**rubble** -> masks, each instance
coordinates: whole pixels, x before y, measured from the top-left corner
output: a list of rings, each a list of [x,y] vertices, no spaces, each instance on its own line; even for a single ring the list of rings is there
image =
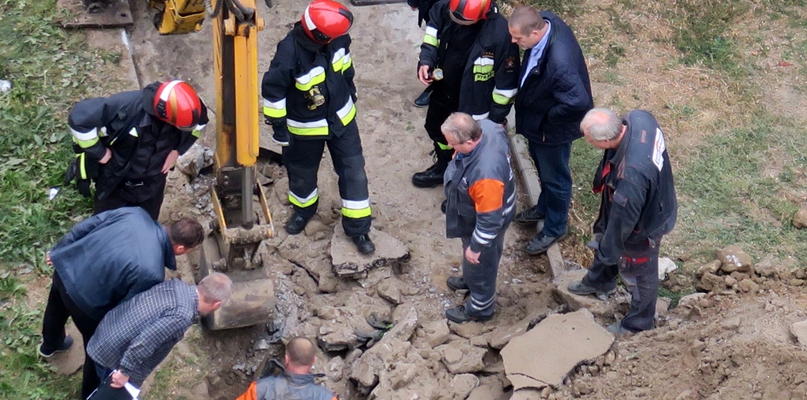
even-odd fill
[[[749,255],[743,251],[740,247],[731,245],[717,251],[717,258],[721,263],[720,269],[724,272],[729,274],[735,271],[748,272],[753,270],[753,261]]]
[[[214,159],[214,154],[213,150],[198,143],[194,143],[186,152],[177,159],[176,164],[176,168],[177,168],[190,179],[192,179],[199,175],[202,170],[213,165]]]
[[[395,267],[408,260],[410,256],[408,248],[400,241],[385,232],[372,228],[369,234],[376,247],[376,251],[369,255],[359,254],[350,238],[345,235],[343,229],[335,229],[331,242],[330,252],[332,260],[334,273],[338,276],[354,276],[372,269],[388,266]]]
[[[443,362],[450,372],[454,374],[478,372],[483,370],[485,366],[483,359],[488,349],[485,349],[473,346],[466,340],[451,341],[447,344],[436,347],[435,350],[441,352]]]

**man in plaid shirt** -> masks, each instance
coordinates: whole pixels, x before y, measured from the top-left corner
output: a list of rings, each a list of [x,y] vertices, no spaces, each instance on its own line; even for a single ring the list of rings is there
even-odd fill
[[[175,279],[159,284],[121,304],[108,313],[101,322],[89,343],[87,350],[95,364],[99,375],[102,379],[112,373],[112,387],[121,388],[127,381],[139,388],[147,377],[169,353],[173,346],[183,338],[185,332],[196,320],[199,315],[205,315],[213,312],[229,299],[232,291],[232,282],[225,274],[214,273],[204,278],[197,286],[189,285]]]

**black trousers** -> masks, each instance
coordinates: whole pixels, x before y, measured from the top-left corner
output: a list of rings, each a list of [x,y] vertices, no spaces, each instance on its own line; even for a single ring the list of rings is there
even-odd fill
[[[72,300],[67,293],[63,283],[57,272],[54,272],[50,291],[44,315],[42,334],[45,347],[57,348],[61,346],[65,338],[65,327],[68,317],[72,318],[74,323],[81,334],[84,343],[85,359],[81,391],[82,399],[86,399],[99,385],[100,381],[96,373],[94,364],[86,351],[88,342],[94,333],[100,321],[95,320],[83,312]]]
[[[432,93],[425,122],[424,127],[434,145],[434,149],[437,155],[438,159],[449,161],[453,155],[454,150],[449,147],[441,130],[441,126],[451,114],[458,111],[458,103],[454,100],[447,98],[440,92],[436,90]]]
[[[155,221],[158,219],[161,206],[164,199],[164,192],[166,184],[166,176],[162,175],[148,182],[136,182],[124,181],[113,191],[106,197],[100,200],[94,196],[93,216],[94,215],[107,211],[124,207],[133,207],[138,206],[146,210]],[[149,196],[144,196],[137,193],[142,190],[143,193],[154,193]],[[150,186],[149,187],[137,186],[141,184]]]
[[[357,125],[353,120],[340,136],[334,136],[326,140],[301,140],[291,134],[290,145],[283,148],[283,157],[289,179],[289,198],[296,212],[304,217],[309,218],[316,214],[318,205],[317,174],[326,143],[330,152],[334,169],[338,176],[338,183],[340,195],[342,201],[343,227],[347,236],[353,237],[369,233],[371,225],[368,184],[361,142]]]
[[[584,284],[606,292],[615,289],[617,273],[621,277],[631,295],[631,306],[629,312],[621,321],[621,326],[626,329],[635,332],[654,329],[655,310],[659,287],[658,272],[658,264],[659,248],[661,237],[640,246],[636,246],[626,249],[626,253],[620,260],[617,265],[608,265],[602,262],[596,257],[583,280]]]

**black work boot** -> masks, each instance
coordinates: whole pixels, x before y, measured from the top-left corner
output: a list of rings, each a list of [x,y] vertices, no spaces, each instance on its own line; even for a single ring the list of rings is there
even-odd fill
[[[464,290],[468,290],[469,288],[465,282],[463,276],[451,276],[446,279],[446,284],[448,288],[454,291]]]
[[[429,168],[422,172],[415,173],[412,178],[414,186],[422,188],[427,188],[439,186],[443,184],[443,176],[450,160],[450,156],[447,158],[438,153],[437,161]]]
[[[368,234],[363,234],[358,236],[352,237],[352,239],[358,250],[362,254],[370,254],[375,251],[375,247],[373,243]]]
[[[304,230],[307,224],[311,217],[305,217],[301,215],[296,211],[291,217],[285,224],[285,229],[289,234],[294,235],[298,234]]]
[[[493,314],[486,316],[475,316],[468,313],[466,307],[462,305],[455,307],[446,310],[446,316],[449,321],[460,324],[471,321],[482,322],[488,321],[493,318]]]
[[[429,105],[431,92],[432,92],[431,87],[427,87],[414,101],[414,105],[418,107],[425,107]]]

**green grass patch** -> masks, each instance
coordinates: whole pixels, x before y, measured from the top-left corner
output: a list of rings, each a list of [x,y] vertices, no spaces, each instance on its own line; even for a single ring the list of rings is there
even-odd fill
[[[729,36],[729,30],[738,18],[748,10],[747,2],[740,0],[684,0],[676,2],[669,19],[674,29],[673,42],[676,47],[684,53],[682,61],[688,65],[702,63],[708,67],[736,74],[741,73],[743,69],[739,66],[735,40]]]

